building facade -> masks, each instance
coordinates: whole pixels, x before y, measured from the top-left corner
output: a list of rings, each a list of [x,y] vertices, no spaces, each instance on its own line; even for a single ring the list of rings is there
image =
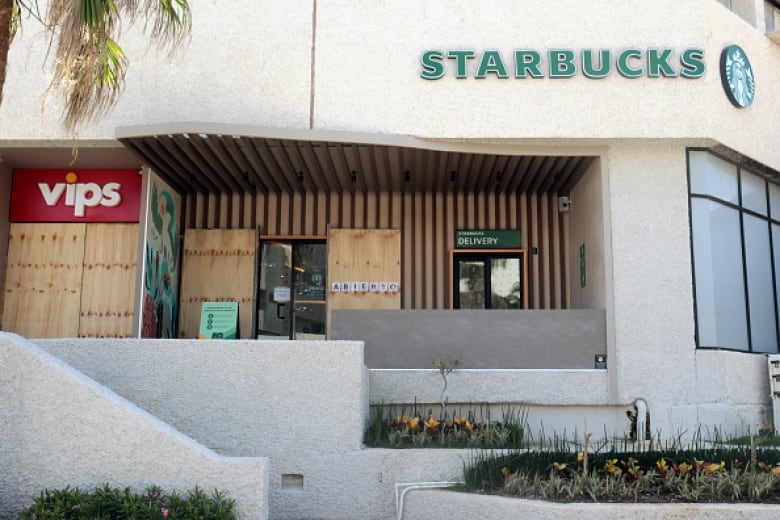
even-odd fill
[[[617,431],[626,407],[648,408],[654,428],[669,433],[701,425],[754,428],[771,419],[765,353],[778,353],[780,285],[780,148],[773,132],[780,117],[780,43],[775,32],[779,9],[774,1],[620,1],[389,3],[310,0],[268,5],[241,1],[229,10],[207,2],[193,4],[194,28],[190,43],[172,61],[156,55],[130,27],[122,43],[131,61],[125,92],[110,116],[81,128],[77,144],[60,128],[58,107],[47,91],[46,36],[29,22],[11,50],[4,102],[0,109],[0,256],[4,261],[1,329],[32,337],[204,337],[202,302],[239,302],[232,332],[242,338],[357,339],[366,341],[366,364],[377,371],[431,369],[431,360],[452,359],[485,377],[512,369],[523,389],[490,401],[525,402],[554,414],[604,413]],[[111,205],[110,174],[81,189],[78,180],[105,171],[134,171],[140,182],[136,219],[92,220],[96,208]],[[73,210],[74,217],[29,217],[30,197],[41,197],[48,207]],[[562,387],[555,398],[542,385],[551,379]],[[411,402],[415,393],[398,394],[397,402]]]

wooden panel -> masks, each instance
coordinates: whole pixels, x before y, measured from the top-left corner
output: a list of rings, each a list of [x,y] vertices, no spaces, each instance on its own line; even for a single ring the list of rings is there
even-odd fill
[[[180,337],[193,338],[198,335],[201,305],[205,301],[239,301],[240,338],[253,338],[253,317],[255,309],[255,281],[257,232],[253,229],[231,230],[199,230],[189,229],[185,231],[181,286]]]
[[[557,194],[495,193],[463,193],[455,191],[453,186],[453,191],[432,193],[391,192],[367,193],[336,192],[299,195],[257,193],[240,206],[242,212],[252,212],[251,219],[246,216],[238,222],[254,221],[262,234],[291,236],[302,235],[325,235],[328,228],[373,229],[400,229],[402,249],[401,284],[404,288],[401,307],[405,309],[449,308],[451,295],[449,289],[451,274],[447,260],[449,250],[454,246],[454,229],[475,228],[520,229],[523,245],[529,251],[529,307],[533,309],[568,308],[568,280],[561,274],[567,252],[564,236],[568,214],[557,214]],[[202,212],[215,211],[212,203],[198,205],[197,215],[187,221],[205,225],[209,220]],[[234,228],[237,222],[220,223],[222,229]]]
[[[79,337],[97,337],[124,338],[133,336],[133,319],[135,288],[137,265],[137,251],[139,228],[138,224],[87,224],[84,257],[84,267],[79,328]]]
[[[398,292],[365,291],[366,287],[356,291],[335,291],[331,288],[328,297],[329,309],[401,309],[401,246],[399,230],[372,230],[330,229],[328,236],[328,280],[331,285],[336,282],[345,283],[399,283]]]
[[[17,333],[28,338],[77,337],[79,330],[79,316],[85,233],[85,224],[31,224],[11,223],[10,228],[3,321],[4,330]]]

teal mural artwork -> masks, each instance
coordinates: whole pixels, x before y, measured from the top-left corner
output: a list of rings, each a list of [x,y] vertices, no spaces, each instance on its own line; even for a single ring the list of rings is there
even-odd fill
[[[177,287],[180,245],[178,227],[178,195],[155,179],[151,186],[150,209],[147,230],[147,244],[145,254],[145,275],[144,279],[145,289],[142,328],[142,337],[151,338],[176,338],[178,334],[178,312]]]

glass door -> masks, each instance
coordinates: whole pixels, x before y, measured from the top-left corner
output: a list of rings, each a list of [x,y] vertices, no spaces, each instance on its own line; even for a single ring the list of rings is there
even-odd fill
[[[258,316],[257,335],[258,339],[325,339],[326,325],[326,268],[327,262],[326,245],[324,241],[271,241],[263,243],[261,250],[258,301]]]
[[[454,258],[454,285],[453,298],[454,308],[467,309],[521,309],[525,308],[523,283],[524,277],[523,253],[477,254],[456,254]]]

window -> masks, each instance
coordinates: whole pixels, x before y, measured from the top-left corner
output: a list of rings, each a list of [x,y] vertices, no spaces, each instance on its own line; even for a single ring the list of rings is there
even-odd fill
[[[780,30],[780,3],[776,0],[764,0],[765,24],[765,31],[768,33]]]
[[[780,264],[780,187],[752,172],[703,150],[688,150],[688,163],[692,256],[694,283],[697,346],[755,352],[778,352],[778,308]]]
[[[453,305],[455,309],[525,309],[525,277],[524,252],[504,253],[473,252],[455,254],[453,266],[454,270]]]

